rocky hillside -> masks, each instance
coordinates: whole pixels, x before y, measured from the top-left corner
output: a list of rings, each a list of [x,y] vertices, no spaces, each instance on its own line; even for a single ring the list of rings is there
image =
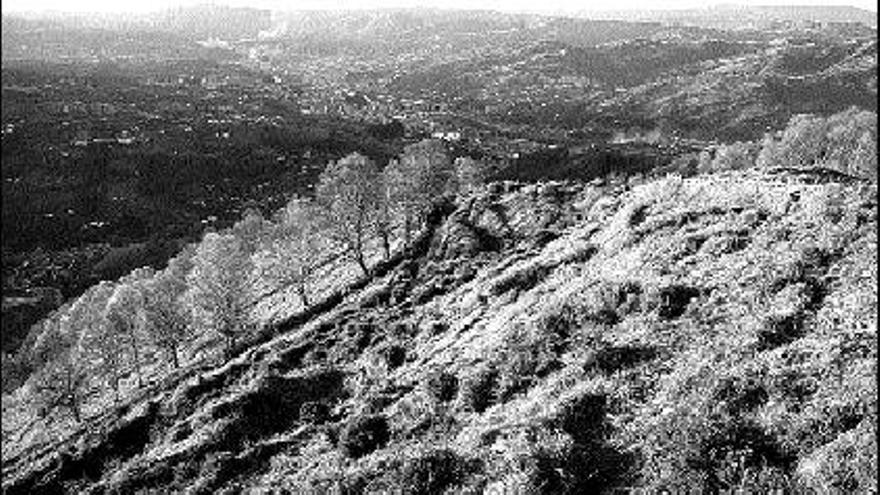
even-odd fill
[[[496,183],[435,213],[419,243],[318,304],[307,314],[280,298],[263,302],[282,321],[267,328],[264,340],[221,365],[184,369],[148,387],[120,408],[92,411],[79,429],[63,418],[39,419],[31,407],[28,385],[4,398],[3,493],[237,493],[251,489],[267,493],[598,493],[626,487],[680,493],[740,490],[747,492],[876,492],[877,185],[808,171],[741,170],[684,178],[674,175],[626,185]]]

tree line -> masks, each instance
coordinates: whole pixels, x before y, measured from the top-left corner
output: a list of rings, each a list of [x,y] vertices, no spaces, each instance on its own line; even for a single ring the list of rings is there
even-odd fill
[[[786,128],[780,131],[766,134],[761,142],[739,142],[718,146],[713,153],[705,151],[698,156],[694,164],[697,172],[703,173],[757,167],[765,169],[826,169],[875,182],[877,181],[877,114],[871,111],[854,108],[826,117],[807,114],[797,115],[791,118]]]
[[[268,295],[291,289],[305,310],[320,296],[315,285],[317,271],[326,263],[336,261],[352,263],[363,276],[369,276],[371,263],[389,258],[396,249],[404,249],[423,226],[434,200],[470,192],[484,180],[484,165],[465,156],[451,161],[442,142],[427,140],[406,147],[402,154],[383,166],[356,152],[327,165],[320,177],[312,197],[295,196],[268,220],[255,210],[246,211],[241,220],[225,231],[207,232],[199,243],[188,245],[161,271],[141,267],[114,283],[105,281],[91,288],[78,299],[61,307],[43,322],[35,340],[22,346],[33,371],[29,382],[43,414],[64,408],[77,422],[82,420],[84,404],[95,394],[120,404],[124,386],[142,388],[149,377],[173,372],[185,364],[206,358],[209,350],[219,347],[227,360],[242,340],[252,335],[257,325],[251,315],[254,305]]]

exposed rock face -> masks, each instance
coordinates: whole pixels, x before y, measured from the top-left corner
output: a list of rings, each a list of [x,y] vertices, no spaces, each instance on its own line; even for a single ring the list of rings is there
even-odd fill
[[[623,488],[678,492],[805,490],[875,491],[876,431],[876,186],[809,183],[794,175],[744,172],[652,180],[626,191],[576,184],[498,184],[458,205],[435,230],[429,243],[306,321],[217,368],[180,373],[132,403],[122,415],[107,410],[82,429],[58,440],[36,442],[34,434],[4,448],[4,490],[8,493],[238,492],[252,488],[299,493],[514,493],[592,493]]]

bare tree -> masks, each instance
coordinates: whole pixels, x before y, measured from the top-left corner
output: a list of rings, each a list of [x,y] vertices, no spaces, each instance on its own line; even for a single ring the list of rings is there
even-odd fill
[[[41,405],[41,416],[60,408],[68,409],[77,423],[82,422],[82,406],[84,395],[84,387],[88,379],[88,374],[79,356],[77,347],[69,347],[44,366],[34,377],[32,385]]]
[[[186,287],[174,272],[166,269],[151,280],[144,282],[142,286],[143,316],[144,330],[154,344],[167,353],[174,370],[178,369],[180,364],[179,352],[188,337],[190,328],[186,312],[179,299]]]
[[[132,365],[137,381],[138,388],[143,387],[143,378],[141,370],[142,360],[142,347],[144,342],[139,314],[143,304],[141,294],[136,285],[128,283],[121,283],[115,290],[113,295],[107,303],[104,314],[107,334],[103,339],[112,349],[113,341],[120,341],[130,353],[132,361]]]
[[[304,308],[310,306],[309,288],[310,278],[323,261],[319,254],[322,250],[322,241],[321,210],[311,200],[303,198],[293,198],[279,214],[272,243],[254,256],[255,271],[261,281],[273,286],[286,286],[295,283]]]
[[[208,233],[198,247],[193,260],[193,265],[186,278],[188,289],[182,298],[195,325],[202,325],[219,333],[225,341],[225,353],[228,358],[234,349],[238,335],[246,331],[248,302],[250,291],[250,275],[252,271],[251,261],[240,240],[230,234]]]
[[[379,238],[383,253],[383,260],[389,260],[391,253],[391,239],[393,231],[394,203],[394,196],[393,183],[389,182],[387,177],[383,170],[379,177],[378,194],[374,215],[376,232]]]
[[[449,191],[450,183],[455,180],[451,162],[442,143],[436,140],[425,140],[406,147],[399,161],[390,163],[384,174],[391,190],[389,195],[395,208],[403,219],[403,233],[405,242],[409,243],[414,228],[419,229],[433,202]]]
[[[43,323],[42,331],[33,346],[31,359],[35,366],[34,387],[43,409],[48,411],[60,407],[67,408],[78,422],[81,417],[81,405],[89,379],[94,377],[97,370],[99,378],[112,369],[112,377],[121,372],[117,354],[113,356],[114,363],[100,361],[100,355],[105,348],[83,344],[83,338],[102,326],[104,306],[113,293],[114,285],[108,282],[102,282],[91,288],[78,298]]]
[[[415,213],[421,200],[418,196],[415,177],[406,171],[400,160],[391,160],[382,172],[383,197],[386,202],[385,208],[389,216],[400,218],[404,244],[409,245]]]
[[[257,251],[267,236],[272,226],[270,222],[264,219],[260,211],[254,208],[248,208],[242,215],[242,219],[235,223],[231,229],[231,233],[241,240],[244,250],[251,254]]]
[[[373,161],[362,155],[354,153],[328,165],[321,175],[315,197],[326,214],[328,230],[336,240],[345,246],[348,253],[357,263],[365,275],[369,272],[365,259],[366,242],[375,226],[372,216],[378,202],[378,184],[379,172]]]
[[[191,334],[188,311],[181,299],[187,288],[186,278],[193,265],[193,260],[196,253],[196,244],[189,244],[168,262],[168,266],[153,277],[143,281],[141,285],[142,303],[142,321],[145,332],[152,342],[166,353],[174,370],[180,366],[180,353]]]
[[[108,382],[114,394],[114,401],[118,404],[120,400],[119,382],[125,370],[124,353],[124,343],[103,318],[96,318],[94,323],[83,329],[77,347],[71,350],[76,350],[82,365],[94,377],[104,378]]]

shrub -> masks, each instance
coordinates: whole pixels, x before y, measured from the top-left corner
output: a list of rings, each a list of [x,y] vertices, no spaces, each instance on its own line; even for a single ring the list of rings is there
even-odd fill
[[[340,447],[349,457],[359,458],[370,453],[379,448],[383,447],[389,440],[389,432],[388,423],[385,417],[381,415],[370,415],[366,416],[358,416],[346,424],[341,433],[339,440]]]
[[[876,417],[865,419],[859,427],[840,435],[832,442],[818,449],[800,464],[797,476],[801,490],[806,493],[877,493],[877,466]]]
[[[477,190],[485,182],[486,174],[485,166],[469,157],[459,157],[453,162],[454,174],[454,188],[458,194],[466,194]]]
[[[431,450],[410,458],[405,461],[398,477],[398,488],[405,494],[437,494],[442,493],[449,487],[457,484],[466,472],[466,466],[462,459],[452,450],[442,448]]]
[[[393,344],[387,346],[382,349],[382,355],[387,365],[389,370],[396,369],[404,364],[407,354],[406,349],[404,346],[397,344]]]
[[[661,419],[660,423],[653,426],[643,451],[646,459],[645,468],[650,472],[647,476],[651,485],[649,491],[668,490],[673,492],[724,493],[740,493],[747,488],[750,493],[766,493],[779,489],[786,483],[795,458],[782,448],[778,441],[753,421],[729,414],[707,403],[700,406],[682,407]]]
[[[586,263],[598,253],[598,247],[593,244],[586,243],[580,245],[563,260],[563,263]]]
[[[300,420],[307,423],[316,424],[324,423],[328,419],[330,412],[329,406],[325,403],[317,401],[307,401],[300,406],[299,413]]]
[[[376,325],[369,321],[354,321],[342,325],[341,342],[334,347],[337,352],[351,356],[356,356],[366,351],[368,347],[378,343],[378,339],[381,338],[379,329]]]
[[[469,375],[464,378],[459,389],[458,401],[462,410],[481,413],[494,403],[495,390],[498,384],[498,371],[493,366],[483,365]]]
[[[554,337],[560,340],[560,343],[568,339],[579,322],[578,314],[572,306],[568,304],[562,304],[542,314],[537,323],[537,330],[543,334]]]
[[[620,370],[635,366],[646,361],[653,359],[657,356],[657,350],[651,347],[632,345],[624,345],[622,346],[613,346],[603,347],[597,351],[592,355],[593,359],[590,365],[598,368],[601,372],[609,374]]]
[[[641,309],[642,289],[638,283],[632,282],[616,283],[602,281],[576,297],[565,302],[556,309],[549,311],[542,316],[538,327],[551,335],[556,339],[556,353],[562,353],[569,339],[583,333],[584,328],[597,325],[608,326],[617,325],[624,317]]]
[[[722,145],[717,149],[713,160],[711,166],[712,171],[733,170],[738,170],[752,167],[755,162],[757,151],[753,143],[736,142],[728,145]]]
[[[453,399],[458,391],[458,379],[454,373],[443,371],[431,375],[427,380],[426,387],[430,394],[437,400],[441,402],[447,402]]]
[[[767,401],[768,397],[768,392],[759,379],[753,378],[743,378],[734,376],[722,379],[713,393],[713,399],[723,403],[731,414],[739,414],[755,409]]]
[[[715,427],[697,443],[698,448],[687,460],[687,464],[705,474],[705,487],[712,492],[718,489],[732,489],[745,483],[756,482],[753,478],[756,471],[779,471],[783,473],[789,470],[792,459],[782,452],[774,439],[762,431],[757,425],[741,420],[735,420]]]
[[[560,428],[578,442],[590,442],[603,433],[607,403],[607,398],[603,395],[595,395],[587,394],[574,401],[565,405],[558,418]]]
[[[617,299],[616,303],[618,316],[622,317],[641,309],[641,301],[643,290],[641,286],[638,282],[631,281],[627,281],[617,287]]]
[[[800,314],[786,314],[782,315],[771,315],[764,320],[763,325],[758,334],[758,349],[763,350],[774,348],[786,344],[795,340],[801,336],[803,332],[803,316]]]
[[[696,298],[701,294],[698,288],[676,284],[661,288],[649,297],[649,305],[656,309],[659,317],[666,320],[670,320],[678,318],[684,314],[692,299]]]
[[[428,335],[433,336],[437,336],[447,331],[449,327],[447,323],[437,319],[433,319],[429,321],[423,327],[427,329]]]
[[[497,490],[502,493],[523,493],[546,494],[571,493],[573,471],[568,468],[583,470],[587,466],[569,466],[569,458],[572,446],[571,438],[555,429],[541,428],[539,431],[528,429],[510,434],[501,439],[493,446],[493,450],[501,455],[500,461],[494,471],[501,475],[501,481],[490,488],[491,494]]]
[[[673,172],[678,173],[684,177],[690,177],[696,174],[699,168],[700,156],[698,153],[687,153],[678,156],[670,163],[667,169]]]
[[[496,390],[496,397],[499,402],[504,402],[517,393],[528,389],[539,379],[558,369],[562,366],[559,356],[566,345],[564,339],[557,335],[523,329],[519,329],[508,335],[502,351],[503,357],[499,364],[499,378]]]
[[[581,316],[583,320],[596,323],[602,325],[615,325],[620,322],[620,316],[618,313],[618,308],[627,297],[627,294],[621,294],[621,289],[615,285],[607,283],[602,283],[588,293],[588,298],[583,308],[581,308]]]
[[[514,289],[525,291],[529,290],[543,281],[553,271],[555,267],[536,263],[517,270],[509,271],[503,275],[492,285],[491,290],[492,295],[500,295]]]

